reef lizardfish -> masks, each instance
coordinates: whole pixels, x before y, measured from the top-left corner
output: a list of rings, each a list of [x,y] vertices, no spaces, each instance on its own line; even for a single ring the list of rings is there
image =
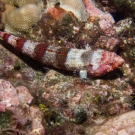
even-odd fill
[[[5,41],[18,50],[24,54],[27,55],[32,58],[39,61],[44,64],[53,66],[54,67],[71,71],[77,70],[76,71],[80,72],[81,79],[87,77],[87,73],[90,76],[94,77],[95,76],[100,76],[108,72],[113,70],[123,64],[124,62],[123,58],[112,52],[107,51],[99,49],[95,50],[87,50],[79,49],[69,48],[58,46],[55,47],[53,46],[42,43],[34,42],[30,40],[25,40],[27,39],[17,37],[4,32],[0,31],[0,37]]]

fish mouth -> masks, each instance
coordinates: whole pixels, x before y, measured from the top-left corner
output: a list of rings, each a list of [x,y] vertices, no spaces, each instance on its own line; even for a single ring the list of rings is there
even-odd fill
[[[96,62],[89,66],[88,65],[87,71],[89,76],[96,76],[94,77],[98,76],[101,76],[109,72],[114,70],[115,69],[119,67],[124,63],[124,59],[115,53],[107,51],[102,51],[103,52],[99,54],[101,55],[100,61],[98,58],[98,63]],[[95,63],[97,67],[98,68],[93,68],[94,66]]]

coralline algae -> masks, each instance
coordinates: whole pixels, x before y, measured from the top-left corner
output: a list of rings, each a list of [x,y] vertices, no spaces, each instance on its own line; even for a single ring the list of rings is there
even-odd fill
[[[5,4],[1,2],[0,10],[2,15],[0,22],[4,22],[5,26],[4,32],[1,32],[1,36],[4,40],[13,45],[15,49],[11,47],[3,41],[0,43],[4,46],[0,46],[0,78],[2,78],[0,81],[0,110],[6,114],[8,110],[13,118],[11,122],[8,119],[8,128],[4,128],[0,132],[4,133],[27,134],[35,135],[42,134],[52,135],[65,134],[74,134],[78,135],[83,134],[91,134],[93,135],[101,133],[108,134],[112,133],[112,125],[114,132],[125,133],[134,133],[134,129],[132,123],[134,112],[133,114],[134,100],[134,84],[135,80],[134,63],[134,20],[130,18],[121,17],[126,19],[119,21],[115,23],[114,20],[109,12],[116,13],[120,11],[120,8],[115,7],[115,4],[111,5],[109,1],[93,1],[89,0],[71,1],[58,0],[46,1],[37,0],[15,1],[11,1],[5,0]],[[9,25],[6,19],[11,13],[19,10],[26,6],[27,7],[32,4],[37,7],[41,12],[41,18],[29,27],[29,30],[20,31],[19,29],[14,30],[17,25],[16,21],[12,27],[6,27],[11,25]],[[88,64],[92,64],[89,68],[85,67],[80,72],[81,80],[78,76],[78,72],[83,63]],[[37,59],[42,62],[44,59],[46,66],[28,57],[26,55]],[[106,75],[93,78],[93,70],[95,70],[95,76],[107,73]],[[71,68],[74,73],[62,70],[64,69],[69,69]],[[91,74],[91,78],[86,78],[87,72]],[[59,68],[59,70],[55,68],[49,68],[50,62],[52,66]],[[33,16],[32,12],[27,12],[31,17],[30,22]],[[20,21],[20,26],[25,25],[27,23]],[[16,19],[13,16],[8,21]],[[75,10],[77,4],[81,6]],[[22,51],[25,55],[18,52]],[[126,124],[129,122],[130,127]],[[66,64],[65,60],[69,60]],[[124,126],[120,123],[125,123]],[[3,128],[3,123],[0,128]],[[121,66],[120,66],[123,62],[125,63]],[[108,71],[113,70],[112,73]],[[133,4],[132,2],[128,6]],[[88,60],[88,55],[90,59]]]

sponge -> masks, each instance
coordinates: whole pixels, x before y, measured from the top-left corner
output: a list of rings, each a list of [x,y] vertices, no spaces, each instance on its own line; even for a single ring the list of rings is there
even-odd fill
[[[67,11],[71,11],[79,20],[80,21],[86,21],[88,17],[87,14],[86,9],[85,11],[85,7],[82,1],[83,0],[47,0],[47,7],[48,9],[54,7],[52,6],[58,5],[62,8]]]

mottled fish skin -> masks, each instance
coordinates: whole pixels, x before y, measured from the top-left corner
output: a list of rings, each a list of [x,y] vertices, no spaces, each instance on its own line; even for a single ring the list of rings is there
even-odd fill
[[[76,71],[86,70],[88,75],[93,77],[96,76],[100,76],[104,74],[117,68],[124,63],[124,61],[121,57],[116,54],[112,52],[107,51],[98,49],[99,50],[88,50],[69,48],[59,46],[55,47],[50,45],[45,44],[31,41],[32,40],[25,40],[27,39],[17,37],[9,34],[5,32],[0,31],[0,36],[4,41],[8,43],[16,49],[26,55],[44,64],[53,66],[54,67],[71,71],[78,70]]]

